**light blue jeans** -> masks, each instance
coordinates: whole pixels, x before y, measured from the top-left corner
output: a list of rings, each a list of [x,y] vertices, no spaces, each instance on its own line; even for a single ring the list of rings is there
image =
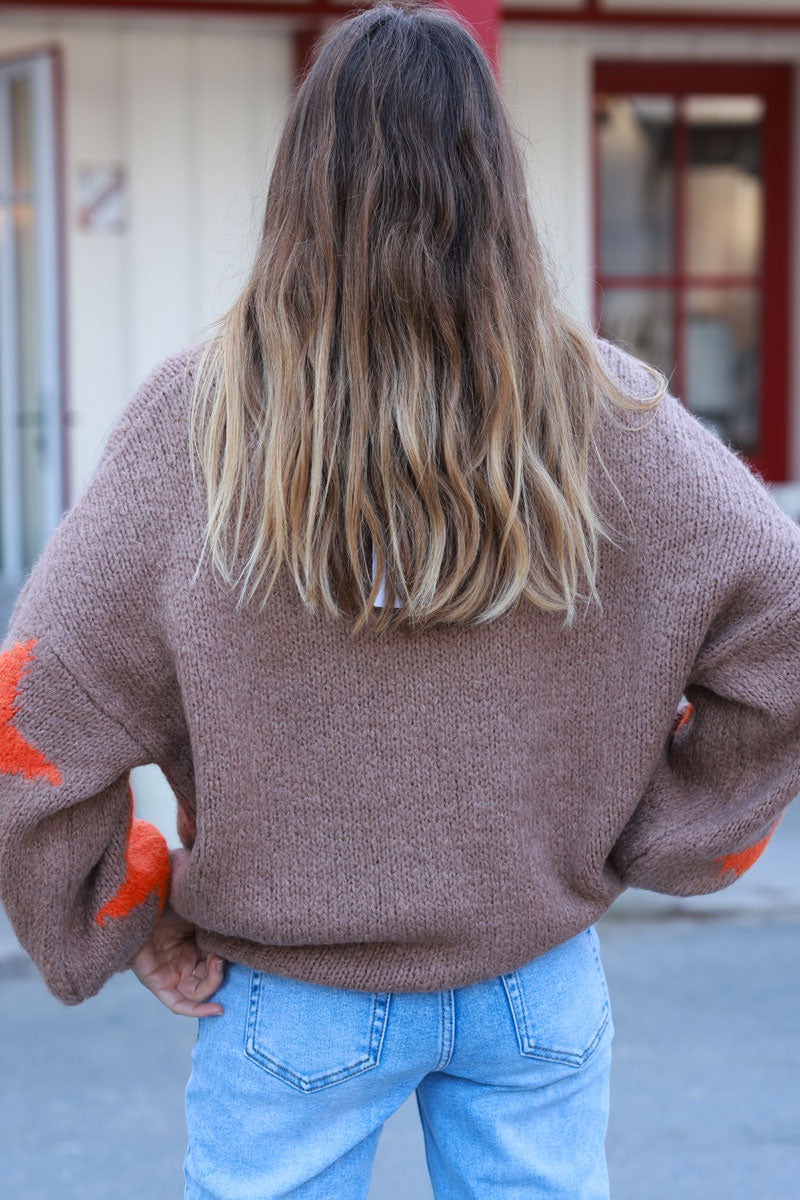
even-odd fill
[[[605,1153],[613,1019],[594,925],[513,971],[486,981],[442,991],[371,993],[299,981],[230,962],[215,996],[225,1013],[200,1018],[186,1093],[188,1146],[184,1163],[185,1200],[362,1200],[367,1196],[373,1159],[384,1121],[415,1091],[431,1182],[436,1200],[609,1200],[609,1185]]]

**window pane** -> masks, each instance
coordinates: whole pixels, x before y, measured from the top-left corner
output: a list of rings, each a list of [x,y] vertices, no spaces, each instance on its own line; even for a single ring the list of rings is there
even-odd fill
[[[666,289],[643,289],[607,288],[603,295],[599,331],[600,335],[616,342],[658,368],[670,379],[674,370],[673,335],[673,293]]]
[[[688,96],[686,103],[689,143],[689,168],[687,182],[687,267],[692,274],[754,274],[761,268],[763,187],[761,173],[761,143],[764,102],[761,97],[748,95],[716,96]]]
[[[660,274],[673,272],[673,208],[674,176],[673,161],[675,102],[671,97],[598,95],[596,102],[600,187],[600,269],[607,274]]]
[[[13,206],[13,228],[17,269],[16,290],[16,307],[18,342],[18,408],[21,500],[19,516],[22,523],[23,565],[26,570],[32,567],[45,538],[43,476],[46,466],[46,442],[40,369],[39,288],[39,257],[37,239],[37,209],[32,203],[20,202]]]
[[[27,77],[11,78],[10,85],[10,108],[13,188],[17,191],[26,191],[34,186],[33,127],[32,90],[30,81]]]
[[[33,105],[32,84],[28,77],[11,78],[9,90],[14,184],[18,194],[12,208],[12,225],[16,266],[16,301],[18,390],[18,416],[20,440],[20,519],[22,524],[23,564],[26,570],[31,567],[43,543],[44,521],[42,477],[45,467],[45,448],[40,372],[39,283],[39,266],[37,218],[38,210],[33,198],[24,191],[35,186]]]
[[[13,298],[5,284],[8,276],[7,259],[12,232],[12,205],[2,202],[2,194],[0,191],[0,347],[5,345],[5,331],[13,314]],[[0,504],[4,504],[8,489],[5,476],[7,425],[5,414],[7,399],[4,394],[4,380],[0,376]],[[7,570],[9,553],[6,543],[5,521],[0,518],[0,578]],[[0,589],[0,604],[8,600],[7,595]],[[2,178],[0,178],[0,188],[2,188]],[[6,604],[6,617],[9,610]]]
[[[737,288],[697,289],[687,290],[687,321],[686,342],[687,364],[687,400],[690,410],[723,439],[743,454],[754,457],[758,451],[760,438],[759,405],[760,375],[760,293],[754,289]]]
[[[48,51],[0,63],[0,174],[0,352],[2,356],[2,473],[0,477],[0,513],[2,529],[2,555],[0,559],[0,605],[8,585],[16,590],[26,571],[33,566],[47,537],[61,514],[62,491],[59,395],[61,366],[58,341],[58,235],[54,189],[56,142],[52,119],[53,58]]]

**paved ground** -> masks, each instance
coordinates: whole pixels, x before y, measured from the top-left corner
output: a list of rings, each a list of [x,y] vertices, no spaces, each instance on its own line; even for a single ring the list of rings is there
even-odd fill
[[[800,804],[794,803],[759,862],[733,886],[714,896],[677,900],[642,892],[627,892],[597,924],[616,1025],[608,1151],[613,1200],[798,1200],[800,1172]],[[97,997],[68,1009],[51,997],[7,929],[0,937],[0,1075],[2,1196],[11,1200],[178,1200],[183,1196],[184,1094],[196,1021],[169,1013],[131,974],[115,976]],[[431,1200],[416,1104],[413,1096],[386,1122],[377,1153],[368,1200]]]
[[[598,926],[616,1025],[608,1156],[615,1200],[797,1200],[800,1171],[800,1037],[796,1008],[800,985],[800,920],[753,916],[659,921],[603,917]],[[178,1200],[183,1195],[184,1093],[196,1021],[171,1014],[129,974],[115,977],[98,997],[69,1010],[50,997],[28,963],[17,958],[0,966],[0,1072],[2,1195],[12,1200]],[[386,1123],[377,1152],[369,1200],[428,1200],[431,1196],[414,1096]]]

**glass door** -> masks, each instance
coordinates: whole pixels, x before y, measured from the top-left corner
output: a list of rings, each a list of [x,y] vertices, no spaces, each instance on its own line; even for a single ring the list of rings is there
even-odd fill
[[[62,514],[64,497],[62,455],[63,417],[57,177],[57,153],[54,111],[54,63],[51,51],[0,60],[0,585],[4,612]]]
[[[785,67],[708,64],[638,64],[596,63],[594,142],[597,287],[594,319],[600,333],[660,367],[670,380],[670,389],[707,425],[772,482],[786,480],[788,464],[789,358],[790,111],[790,75]]]

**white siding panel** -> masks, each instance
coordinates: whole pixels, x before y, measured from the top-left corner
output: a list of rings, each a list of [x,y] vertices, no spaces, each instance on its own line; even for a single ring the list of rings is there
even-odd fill
[[[120,38],[114,31],[90,30],[60,32],[58,40],[65,55],[65,119],[67,150],[66,198],[68,241],[67,298],[69,356],[70,452],[71,497],[77,496],[83,489],[96,462],[110,426],[126,397],[120,368],[126,357],[128,304],[126,234],[111,230],[87,230],[77,227],[76,170],[82,166],[124,162],[126,158],[121,122],[122,80],[120,70]]]
[[[281,35],[243,36],[222,38],[206,30],[190,35],[191,61],[190,89],[193,130],[188,185],[192,200],[194,226],[192,267],[197,275],[192,320],[198,326],[224,313],[244,283],[256,250],[265,197],[266,168],[281,123],[274,118],[281,115],[290,84],[291,49],[289,39]]]
[[[189,98],[189,41],[186,31],[142,32],[131,30],[122,33],[123,114],[122,119],[129,175],[130,233],[127,242],[127,283],[130,303],[127,353],[123,371],[127,389],[131,390],[156,361],[188,339],[194,316],[196,204],[189,187],[191,152],[195,134],[195,122]]]
[[[193,112],[193,137],[187,182],[193,218],[192,269],[196,276],[191,320],[198,325],[219,315],[227,306],[235,281],[243,246],[249,243],[253,214],[247,186],[247,167],[251,144],[249,105],[249,49],[247,39],[221,39],[206,31],[190,34],[191,62],[191,105]]]
[[[250,156],[248,167],[250,188],[257,201],[257,224],[260,228],[267,185],[273,159],[288,107],[293,79],[293,51],[291,35],[251,37],[249,111],[253,152]]]
[[[254,252],[261,215],[266,164],[279,129],[290,78],[290,39],[284,34],[221,33],[189,28],[163,33],[133,31],[126,34],[124,107],[131,178],[130,292],[131,316],[128,380],[131,387],[163,353],[201,335],[203,325],[223,312],[241,285]]]
[[[544,246],[551,253],[564,302],[579,316],[589,317],[591,260],[590,220],[591,180],[589,154],[590,58],[588,45],[577,43],[540,43],[536,33],[506,28],[502,37],[503,87],[517,127],[528,141],[526,149],[531,207]]]

